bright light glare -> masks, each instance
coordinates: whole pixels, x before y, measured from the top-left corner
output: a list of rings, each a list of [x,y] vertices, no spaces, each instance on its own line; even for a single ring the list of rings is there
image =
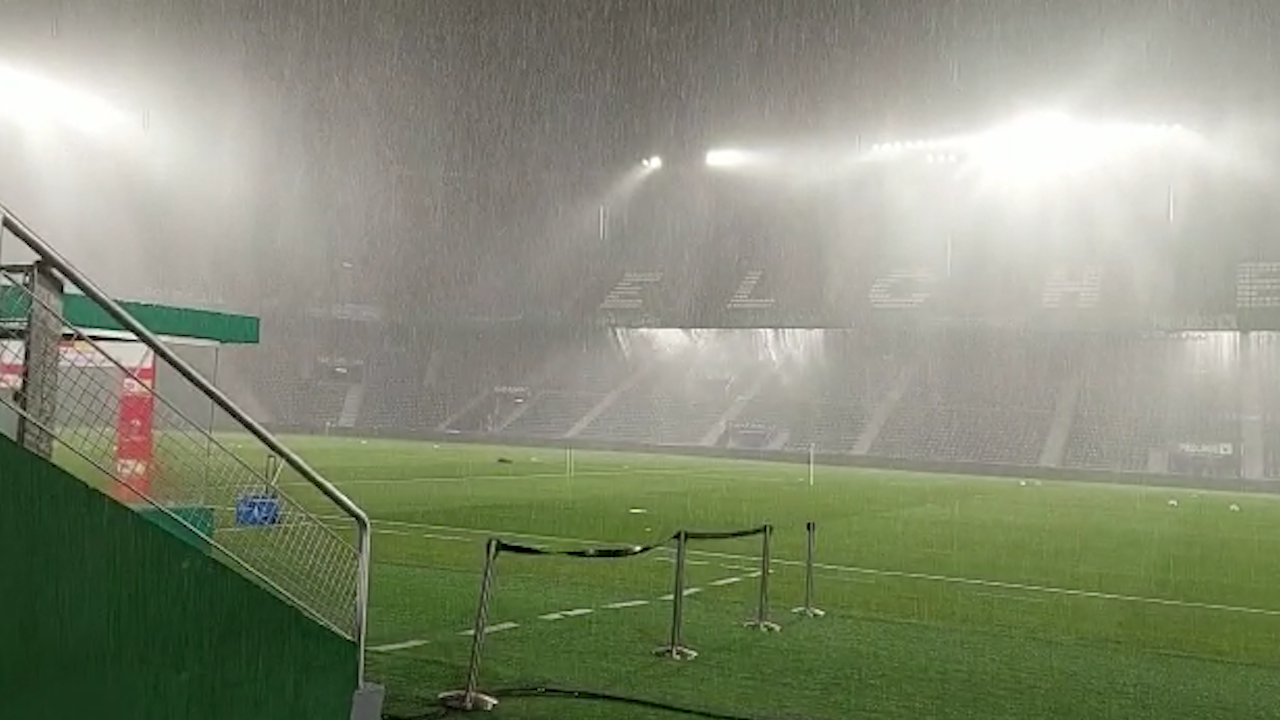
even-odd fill
[[[657,170],[663,168],[663,159],[659,156],[652,156],[642,161],[642,166],[648,170]]]
[[[754,158],[752,154],[746,151],[735,149],[713,149],[706,153],[705,161],[707,166],[713,168],[735,168],[750,164]]]
[[[125,122],[125,115],[100,98],[36,75],[0,65],[0,115],[38,129],[52,125],[64,126],[89,134],[100,134]]]
[[[1087,123],[1076,121],[1060,113],[1039,113],[1025,116],[975,137],[966,143],[970,159],[976,162],[983,172],[1011,180],[1032,180],[1071,174],[1095,168],[1117,160],[1127,154],[1159,141],[1180,130],[1175,126],[1160,126],[1118,123]]]

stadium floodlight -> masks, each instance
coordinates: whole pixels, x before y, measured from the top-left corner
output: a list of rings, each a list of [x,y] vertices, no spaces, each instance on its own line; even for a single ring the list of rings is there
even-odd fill
[[[659,156],[655,155],[644,159],[641,164],[644,169],[654,171],[663,168],[663,159]]]
[[[1182,132],[1180,126],[1125,123],[1094,123],[1079,121],[1057,112],[1044,112],[1027,115],[964,141],[967,156],[985,173],[1006,180],[1025,181],[1047,179],[1089,170],[1117,160],[1130,153],[1172,139]]]
[[[712,149],[706,153],[705,160],[706,167],[721,169],[729,169],[742,167],[751,164],[758,159],[756,155],[748,151],[737,149],[724,148],[722,149]]]
[[[0,115],[37,129],[54,125],[68,127],[87,134],[100,134],[125,123],[126,115],[99,97],[34,74],[0,64]]]

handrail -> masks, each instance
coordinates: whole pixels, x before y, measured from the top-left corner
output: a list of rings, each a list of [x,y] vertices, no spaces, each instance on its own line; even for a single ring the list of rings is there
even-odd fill
[[[371,526],[367,514],[344,494],[320,475],[299,456],[281,443],[255,420],[250,417],[149,330],[130,315],[114,300],[4,206],[0,203],[0,228],[7,229],[39,257],[103,309],[111,318],[140,339],[185,379],[199,389],[222,410],[238,422],[252,435],[353,519],[357,527],[358,541],[357,594],[353,632],[358,654],[357,679],[360,687],[364,685],[368,598],[371,552]]]

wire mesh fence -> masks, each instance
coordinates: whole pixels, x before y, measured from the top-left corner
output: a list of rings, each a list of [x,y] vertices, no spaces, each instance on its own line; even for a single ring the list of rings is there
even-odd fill
[[[350,639],[363,637],[361,548],[354,519],[344,524],[329,497],[305,484],[281,483],[274,453],[217,406],[208,395],[155,352],[145,339],[127,331],[78,328],[67,318],[60,301],[42,296],[32,279],[30,264],[0,267],[0,431],[113,497],[202,539],[213,554]],[[194,346],[183,354],[208,357],[214,350]],[[7,241],[0,229],[0,249]]]

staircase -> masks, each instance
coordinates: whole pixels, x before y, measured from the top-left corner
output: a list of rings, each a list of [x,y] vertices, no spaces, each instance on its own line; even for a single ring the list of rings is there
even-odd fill
[[[257,320],[217,313],[114,301],[6,208],[0,206],[0,419],[0,477],[9,493],[30,494],[29,502],[3,504],[0,516],[0,556],[19,582],[6,600],[27,608],[20,629],[0,631],[0,661],[50,662],[50,672],[6,693],[5,708],[25,707],[20,717],[223,717],[247,715],[266,718],[380,718],[381,688],[364,683],[370,532],[366,514],[194,370],[159,336],[218,342],[256,343]],[[311,493],[306,507],[245,457],[275,457],[326,499],[331,507],[317,508]],[[238,427],[234,452],[208,429],[210,402]],[[170,389],[159,393],[154,380],[162,371]]]

